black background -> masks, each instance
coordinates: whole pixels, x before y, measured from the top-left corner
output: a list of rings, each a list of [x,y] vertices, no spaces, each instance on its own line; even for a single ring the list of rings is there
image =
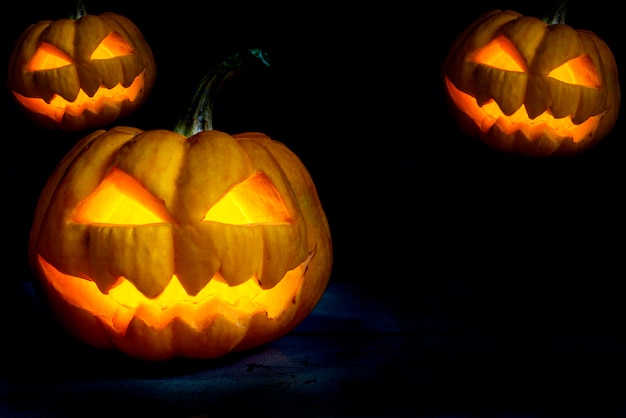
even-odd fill
[[[85,4],[89,14],[112,11],[130,18],[142,31],[156,58],[157,80],[147,104],[118,124],[147,129],[172,129],[187,106],[200,79],[217,61],[245,48],[261,48],[270,55],[270,68],[255,67],[236,76],[218,93],[214,115],[215,128],[229,133],[261,131],[289,146],[305,163],[317,186],[333,235],[335,259],[331,283],[350,283],[392,301],[395,309],[420,311],[419,301],[444,304],[450,320],[472,317],[488,330],[514,330],[523,318],[533,335],[575,335],[587,342],[608,341],[599,351],[576,347],[563,347],[554,357],[566,356],[580,368],[575,373],[568,362],[533,365],[538,373],[553,366],[564,378],[555,380],[555,390],[577,373],[581,382],[608,383],[607,369],[618,375],[624,368],[624,303],[621,283],[624,279],[624,211],[625,149],[623,116],[608,136],[587,152],[574,157],[535,159],[495,152],[458,132],[448,115],[440,80],[441,64],[454,38],[475,18],[490,9],[509,9],[542,18],[554,5],[540,1],[490,1],[426,4],[391,2],[344,6],[331,2],[224,4],[184,1],[162,5],[153,2],[112,0]],[[49,132],[33,127],[18,110],[7,90],[5,96],[3,183],[6,241],[3,252],[10,267],[7,282],[31,281],[26,264],[26,247],[32,214],[41,188],[56,164],[84,133]],[[612,49],[620,69],[625,65],[623,22],[614,3],[569,1],[567,25],[596,32]],[[18,36],[31,22],[68,16],[73,2],[18,2],[4,19],[3,54],[7,58]],[[464,289],[454,301],[440,299],[442,289]],[[608,396],[602,402],[620,410],[622,401]],[[609,385],[604,394],[617,393],[620,382]]]

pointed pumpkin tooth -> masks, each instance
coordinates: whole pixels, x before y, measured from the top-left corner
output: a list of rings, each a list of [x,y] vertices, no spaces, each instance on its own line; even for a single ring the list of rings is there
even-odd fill
[[[142,275],[136,276],[131,276],[127,278],[137,289],[141,293],[148,298],[153,299],[160,295],[166,288],[170,282],[172,277],[171,275],[163,274],[161,272],[145,271]]]
[[[85,94],[91,98],[93,98],[96,93],[100,87],[102,85],[101,84],[100,80],[85,80],[81,85],[81,89],[83,90]]]
[[[245,265],[250,263],[241,263],[243,268],[238,268],[238,266],[233,264],[229,264],[228,266],[224,266],[221,270],[221,274],[225,279],[229,286],[237,286],[242,284],[248,281],[254,275],[249,268]]]
[[[174,238],[174,257],[176,261],[176,271],[175,273],[183,287],[189,295],[195,295],[202,290],[215,274],[219,271],[220,265],[219,259],[215,253],[213,248],[215,245],[211,239],[212,235],[206,231],[208,224],[203,227],[195,228],[187,226],[182,226],[173,230]]]
[[[272,288],[277,284],[278,284],[284,275],[279,274],[275,272],[270,273],[272,274],[265,274],[261,277],[257,279],[259,285],[262,289],[267,290]]]
[[[269,289],[273,287],[282,280],[288,270],[293,269],[307,258],[308,254],[307,250],[300,238],[301,231],[297,228],[291,225],[282,225],[263,228],[264,252],[262,266],[262,271],[258,273],[260,286],[264,289]],[[278,248],[272,244],[275,242],[296,242],[301,244]]]
[[[108,294],[110,289],[117,283],[119,277],[112,275],[106,271],[100,270],[95,272],[92,279],[95,283],[100,291],[104,294]]]
[[[92,227],[90,235],[90,254],[96,282],[100,288],[109,289],[118,277],[122,276],[135,285],[137,289],[149,298],[155,297],[163,291],[171,279],[173,272],[173,243],[171,235],[171,228],[167,225],[147,225],[133,228],[105,226]]]
[[[233,286],[241,284],[250,279],[261,267],[263,260],[263,242],[260,228],[251,228],[247,226],[219,224],[215,224],[210,231],[213,235],[219,237],[218,244],[215,249],[217,259],[221,261],[219,271],[222,276],[229,285]]]
[[[179,270],[177,273],[180,283],[188,295],[193,296],[197,295],[210,281],[213,276],[207,272],[213,269],[203,271],[197,268],[199,266],[195,265],[191,267],[192,268]]]

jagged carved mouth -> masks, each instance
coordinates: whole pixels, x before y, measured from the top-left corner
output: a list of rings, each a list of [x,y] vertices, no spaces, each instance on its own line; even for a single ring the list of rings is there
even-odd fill
[[[14,91],[13,93],[17,100],[25,107],[36,113],[44,115],[58,122],[62,121],[65,114],[69,114],[75,117],[81,116],[85,111],[89,111],[93,113],[100,113],[107,105],[118,107],[124,101],[134,102],[143,88],[144,84],[144,72],[134,79],[133,83],[127,87],[118,84],[112,88],[100,87],[93,96],[89,96],[81,88],[75,100],[70,102],[56,93],[49,103],[41,98],[27,97]]]
[[[532,119],[528,115],[526,108],[522,105],[517,111],[510,115],[505,115],[493,99],[481,106],[477,103],[476,99],[456,88],[447,77],[446,82],[448,92],[458,109],[468,115],[482,132],[486,133],[495,125],[503,132],[508,135],[520,131],[524,133],[527,138],[534,139],[544,135],[548,132],[559,138],[572,138],[574,143],[579,142],[593,134],[600,122],[604,113],[590,117],[581,124],[574,124],[571,117],[556,118],[548,111]]]
[[[255,313],[263,313],[270,319],[278,317],[296,302],[296,298],[300,291],[308,265],[315,254],[311,253],[305,261],[290,271],[271,289],[262,289],[254,276],[245,282],[235,286],[229,286],[219,274],[213,277],[205,287],[196,295],[187,294],[175,274],[163,292],[154,298],[148,298],[136,289],[133,284],[121,276],[107,294],[103,294],[93,281],[62,273],[49,263],[39,254],[38,261],[48,283],[70,304],[94,314],[102,322],[119,333],[124,334],[132,319],[137,318],[156,329],[163,329],[176,318],[180,318],[196,329],[207,328],[217,316],[223,316],[235,323],[239,323],[239,318],[248,318]]]

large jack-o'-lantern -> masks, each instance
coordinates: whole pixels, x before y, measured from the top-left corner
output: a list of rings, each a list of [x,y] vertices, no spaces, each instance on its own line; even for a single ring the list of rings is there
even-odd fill
[[[29,256],[42,289],[57,319],[77,338],[96,347],[113,348],[142,359],[161,360],[177,357],[213,358],[267,343],[289,332],[307,316],[321,298],[330,277],[332,254],[329,226],[311,177],[297,156],[284,145],[258,132],[231,135],[215,130],[194,130],[190,137],[175,131],[116,127],[107,131],[99,130],[81,139],[60,163],[45,186],[37,206],[30,239]]]
[[[8,71],[8,88],[21,110],[41,128],[69,131],[79,131],[106,126],[138,109],[148,97],[156,78],[156,64],[151,50],[139,29],[126,17],[112,13],[94,15],[86,14],[80,0],[76,15],[66,19],[41,21],[28,27],[17,42],[10,57]]]
[[[498,150],[540,157],[551,155],[571,155],[586,150],[609,133],[617,121],[620,103],[620,92],[616,62],[607,44],[592,32],[572,29],[561,20],[547,21],[508,10],[493,10],[476,19],[454,42],[443,65],[444,87],[455,119],[465,134],[478,138],[488,145]]]

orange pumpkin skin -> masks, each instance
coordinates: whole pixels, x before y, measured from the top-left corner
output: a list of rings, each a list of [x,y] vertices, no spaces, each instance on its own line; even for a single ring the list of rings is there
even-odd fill
[[[328,223],[309,173],[298,158],[282,144],[258,133],[228,135],[219,131],[203,131],[187,138],[173,131],[162,130],[144,131],[135,128],[117,127],[107,131],[97,131],[78,142],[53,172],[39,198],[29,239],[29,259],[51,310],[68,332],[85,343],[104,349],[116,349],[133,357],[156,361],[177,357],[214,358],[267,343],[288,333],[309,314],[320,299],[329,280],[332,262],[332,247]],[[159,220],[122,222],[96,213],[99,202],[90,210],[84,209],[105,190],[104,183],[113,174],[140,184]],[[271,184],[271,194],[250,199],[262,206],[276,195],[280,195],[284,211],[268,211],[264,219],[223,223],[209,209],[225,206],[221,202],[242,184],[258,178],[265,179],[248,190],[256,192]],[[127,297],[116,294],[123,288],[132,288]]]
[[[493,10],[476,19],[454,42],[444,62],[443,69],[444,88],[454,119],[465,134],[479,139],[492,148],[505,152],[512,152],[533,157],[576,154],[586,150],[603,138],[613,129],[619,115],[620,95],[617,66],[612,52],[606,43],[590,31],[576,30],[565,24],[549,24],[538,18],[525,16],[510,10]],[[487,58],[488,52],[499,51],[498,58]]]
[[[98,15],[86,14],[77,19],[45,20],[29,26],[21,35],[10,56],[8,71],[8,89],[22,111],[38,126],[45,129],[56,129],[64,131],[79,131],[106,126],[138,109],[144,103],[152,89],[156,78],[156,66],[153,54],[144,37],[135,24],[125,17],[114,13],[105,13]]]

